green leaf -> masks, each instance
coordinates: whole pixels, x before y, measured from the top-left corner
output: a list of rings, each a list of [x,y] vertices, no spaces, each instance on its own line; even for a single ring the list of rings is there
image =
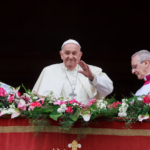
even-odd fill
[[[149,105],[144,105],[143,108],[143,112],[141,113],[146,114],[147,113],[149,109]]]
[[[116,106],[119,107],[123,105],[119,104]]]
[[[15,88],[11,87],[9,88],[12,90]]]
[[[15,89],[19,91],[20,87],[20,86]]]
[[[90,110],[80,110],[81,114],[84,115],[90,114]]]
[[[63,129],[68,130],[73,126],[74,122],[75,121],[68,119],[70,120],[62,121],[64,122],[60,122],[61,126],[60,129]]]
[[[52,111],[49,107],[46,108],[45,109],[44,107],[43,112],[48,113]]]
[[[51,108],[52,110],[57,112],[57,109],[61,107],[58,105],[53,105],[52,103]]]
[[[31,90],[30,89],[26,89],[24,85],[23,84],[22,82],[22,86],[27,94],[29,92],[30,94]]]
[[[80,114],[80,109],[77,109],[74,114],[70,117],[73,121],[77,121],[78,118]]]
[[[17,108],[14,109],[16,110],[14,111],[19,112],[19,109]]]
[[[135,99],[136,98],[132,97],[128,99],[128,102],[131,102],[135,100]]]
[[[4,104],[2,103],[0,103],[0,107],[4,106]]]
[[[57,120],[61,115],[62,117],[62,113],[56,113],[54,114],[55,113],[51,114],[49,115],[51,119],[52,117],[52,119],[57,121]]]
[[[92,110],[96,110],[97,109],[96,105],[91,105],[90,108]]]
[[[28,92],[24,85],[23,84],[22,82],[22,86],[27,94],[27,92]]]

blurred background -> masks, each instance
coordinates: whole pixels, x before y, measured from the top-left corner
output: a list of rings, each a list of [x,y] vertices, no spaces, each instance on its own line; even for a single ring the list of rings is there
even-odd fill
[[[12,86],[17,87],[23,83],[26,88],[32,89],[39,75],[44,67],[56,63],[62,63],[59,54],[60,49],[63,42],[69,39],[74,39],[78,41],[82,48],[83,55],[82,59],[88,64],[94,65],[102,68],[105,73],[111,78],[114,84],[114,90],[112,94],[107,97],[110,97],[115,94],[117,99],[120,100],[124,96],[130,96],[131,92],[135,93],[143,84],[143,81],[138,80],[136,76],[131,74],[131,55],[137,51],[144,49],[150,50],[149,35],[150,37],[150,21],[149,4],[143,2],[135,3],[131,1],[129,3],[124,0],[118,1],[99,0],[98,2],[91,1],[59,0],[49,0],[49,2],[28,0],[24,0],[20,1],[10,1],[0,2],[0,81],[1,81]],[[21,90],[23,93],[23,88]]]

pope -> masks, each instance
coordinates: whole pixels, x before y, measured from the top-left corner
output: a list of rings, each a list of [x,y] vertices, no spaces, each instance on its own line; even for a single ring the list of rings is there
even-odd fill
[[[92,98],[100,99],[103,97],[105,97],[113,91],[113,84],[109,77],[104,73],[103,73],[101,68],[94,66],[86,64],[85,62],[81,60],[82,53],[80,44],[76,41],[71,39],[66,41],[62,44],[62,45],[60,53],[60,56],[63,61],[63,63],[50,65],[50,66],[45,67],[39,77],[33,89],[33,91],[39,92],[38,93],[38,94],[45,97],[46,96],[51,92],[49,91],[53,91],[55,97],[58,97],[63,96],[65,100],[66,99],[75,99],[83,104],[87,104],[89,100],[94,99]]]

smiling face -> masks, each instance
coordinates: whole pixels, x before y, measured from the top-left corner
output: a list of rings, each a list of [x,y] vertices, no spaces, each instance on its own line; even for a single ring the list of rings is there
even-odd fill
[[[60,52],[61,59],[63,60],[65,66],[70,70],[74,69],[78,63],[81,58],[82,54],[81,50],[80,52],[80,47],[78,45],[71,43],[64,45],[61,51]]]
[[[139,55],[135,55],[132,59],[131,61],[132,71],[133,74],[137,75],[138,79],[143,79],[148,73],[149,61],[147,60],[143,60],[145,61],[140,62]]]

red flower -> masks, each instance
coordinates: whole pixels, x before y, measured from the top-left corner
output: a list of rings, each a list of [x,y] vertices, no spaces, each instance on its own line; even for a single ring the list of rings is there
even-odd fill
[[[66,108],[66,113],[72,114],[73,112],[72,106],[71,108],[70,106]]]
[[[36,102],[32,102],[29,107],[29,111],[31,108],[32,110],[36,107],[42,107],[41,103],[34,101]]]
[[[87,105],[90,106],[94,104],[97,100],[95,99],[93,99],[89,101]]]
[[[0,88],[0,96],[5,97],[6,93],[5,89],[1,87]]]
[[[9,101],[9,103],[12,103],[13,101],[14,99],[15,101],[14,96],[10,96],[7,101]]]
[[[118,105],[122,103],[120,102],[113,102],[113,103],[108,105],[107,107],[110,109],[111,108],[118,108]]]
[[[21,96],[21,92],[18,92],[18,96]]]
[[[73,99],[69,101],[68,100],[69,104],[76,103],[78,104],[77,100]]]
[[[58,100],[52,104],[57,105],[67,104],[67,103],[60,100]]]
[[[25,100],[26,104],[27,103],[30,101],[30,97],[26,96],[27,95],[23,95],[19,98]]]
[[[119,103],[121,106],[121,102],[113,102],[112,106],[115,108],[118,108]]]
[[[145,95],[147,96],[143,97],[143,102],[146,104],[150,104],[150,95]]]

